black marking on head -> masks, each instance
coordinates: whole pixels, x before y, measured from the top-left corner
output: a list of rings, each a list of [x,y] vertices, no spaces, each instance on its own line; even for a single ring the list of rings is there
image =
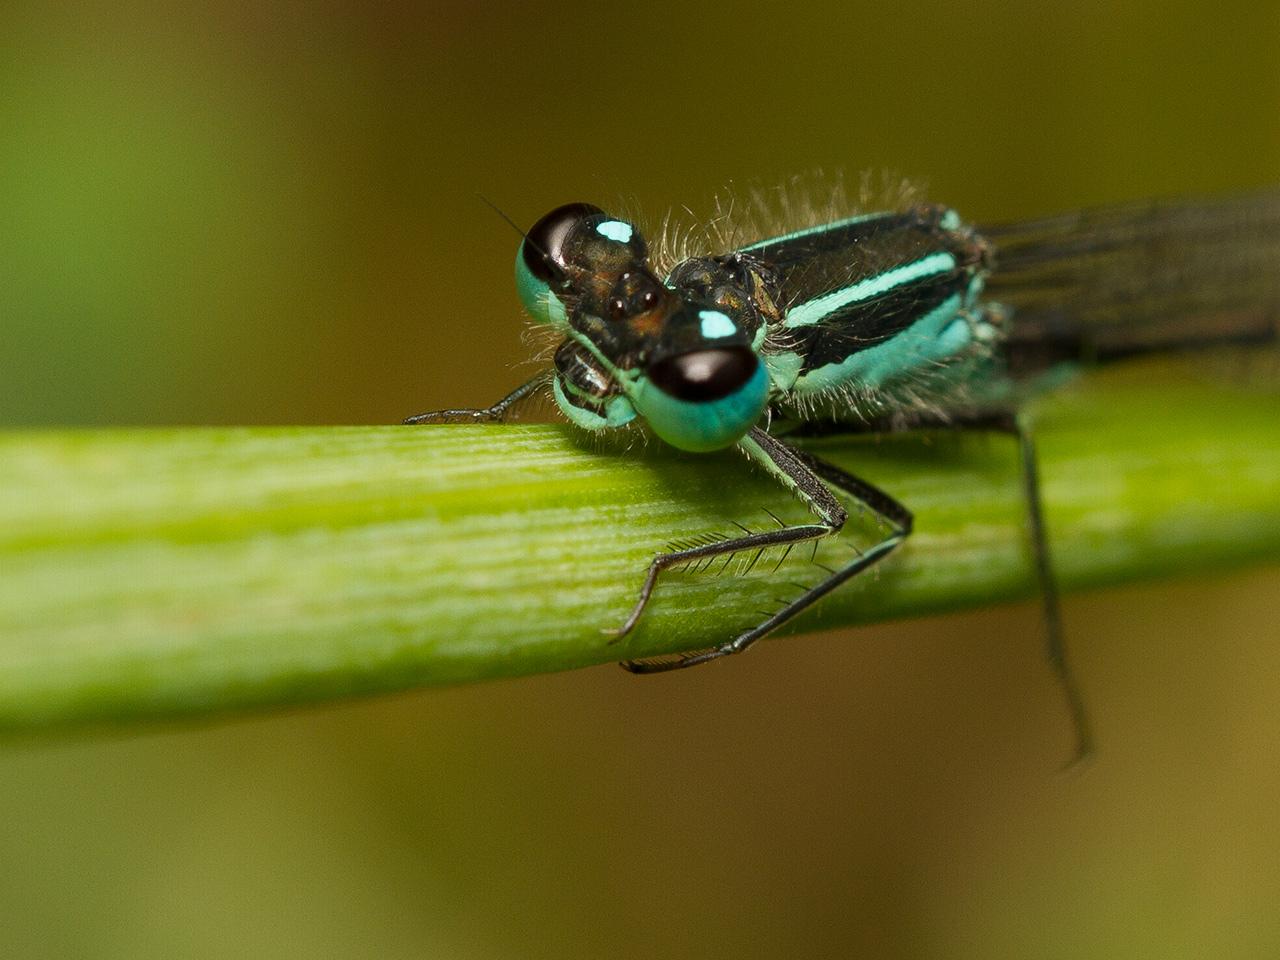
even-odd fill
[[[609,320],[617,321],[652,311],[659,305],[666,291],[662,284],[648,269],[625,272],[619,277],[606,304],[606,314]]]
[[[772,313],[775,295],[771,288],[772,278],[765,266],[749,255],[736,252],[721,256],[696,258],[684,261],[673,269],[669,281],[685,300],[699,303],[723,312],[733,320],[736,328],[750,341],[761,327],[767,323],[766,310]]]

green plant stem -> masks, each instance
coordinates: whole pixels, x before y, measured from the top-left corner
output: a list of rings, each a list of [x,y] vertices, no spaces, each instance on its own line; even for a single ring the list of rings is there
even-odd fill
[[[776,558],[764,557],[749,575],[677,574],[664,581],[635,635],[611,647],[602,632],[625,618],[651,555],[674,537],[773,524],[765,509],[803,511],[737,454],[683,456],[652,445],[627,452],[596,449],[559,426],[387,428],[153,429],[9,433],[0,437],[0,721],[5,728],[216,711],[572,668],[632,656],[704,647],[725,639],[817,572],[800,549],[770,578]],[[1230,388],[1197,380],[1180,368],[1096,374],[1068,387],[1038,408],[1038,444],[1054,562],[1065,590],[1280,559],[1280,397],[1272,390]],[[843,588],[793,626],[810,630],[996,603],[1034,593],[1013,440],[998,436],[905,435],[815,440],[809,446],[892,492],[917,513],[916,535],[878,571]],[[817,558],[829,564],[850,555],[842,543],[828,543]],[[847,542],[869,542],[876,530],[852,524]]]

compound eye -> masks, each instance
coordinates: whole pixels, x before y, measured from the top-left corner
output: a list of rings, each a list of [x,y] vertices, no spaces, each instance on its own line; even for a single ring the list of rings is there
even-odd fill
[[[538,220],[529,230],[522,245],[522,256],[529,273],[536,279],[549,286],[558,284],[564,280],[566,245],[583,221],[599,221],[605,218],[604,212],[599,208],[587,203],[572,203],[558,207]]]
[[[759,419],[768,404],[769,378],[755,354],[748,347],[724,347],[700,350],[669,357],[651,364],[629,395],[634,407],[658,436],[679,449],[697,452],[721,449],[738,442]]]
[[[735,393],[756,375],[759,360],[749,347],[728,347],[701,350],[669,357],[652,365],[648,371],[649,379],[665,393],[679,400],[695,402],[715,401]]]

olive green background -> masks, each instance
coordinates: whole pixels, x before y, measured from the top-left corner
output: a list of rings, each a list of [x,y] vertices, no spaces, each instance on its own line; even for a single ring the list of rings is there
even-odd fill
[[[734,662],[645,683],[608,668],[183,728],[103,731],[0,743],[0,957],[563,957],[568,956],[1259,957],[1280,951],[1280,723],[1279,574],[1263,571],[1073,597],[1065,612],[1101,747],[1084,776],[1055,775],[1070,738],[1041,654],[1034,606],[774,642]],[[5,4],[0,21],[0,424],[386,423],[421,408],[492,400],[529,369],[510,272],[517,237],[475,195],[481,192],[521,224],[570,199],[660,214],[684,203],[701,213],[727,183],[772,185],[813,170],[891,170],[927,181],[930,194],[980,222],[1146,195],[1241,189],[1280,182],[1280,7],[1273,3],[955,3],[412,5],[248,3]]]

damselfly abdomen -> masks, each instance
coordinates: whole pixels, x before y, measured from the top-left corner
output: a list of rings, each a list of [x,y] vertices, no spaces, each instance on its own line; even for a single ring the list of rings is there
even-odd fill
[[[639,622],[664,570],[724,557],[816,542],[839,532],[849,516],[840,494],[877,515],[884,535],[771,615],[713,649],[671,660],[625,661],[633,673],[661,672],[739,653],[899,547],[912,532],[912,512],[887,492],[787,443],[783,426],[838,422],[846,430],[898,430],[937,425],[1005,431],[1019,438],[1029,528],[1046,614],[1049,657],[1071,707],[1079,757],[1089,752],[1090,736],[1082,703],[1067,663],[1040,500],[1033,440],[1019,403],[1038,374],[1055,365],[1200,342],[1274,338],[1280,307],[1280,193],[1221,201],[1146,204],[1082,212],[1039,222],[976,229],[948,207],[924,204],[796,226],[790,232],[657,266],[636,226],[583,202],[562,206],[543,217],[524,236],[516,258],[516,287],[531,318],[560,338],[551,366],[489,408],[435,411],[409,418],[408,423],[502,421],[516,404],[549,385],[559,409],[577,426],[590,431],[644,428],[676,448],[700,453],[735,446],[795,494],[814,516],[810,522],[716,538],[656,554],[646,571],[636,603],[609,642],[622,638]]]

